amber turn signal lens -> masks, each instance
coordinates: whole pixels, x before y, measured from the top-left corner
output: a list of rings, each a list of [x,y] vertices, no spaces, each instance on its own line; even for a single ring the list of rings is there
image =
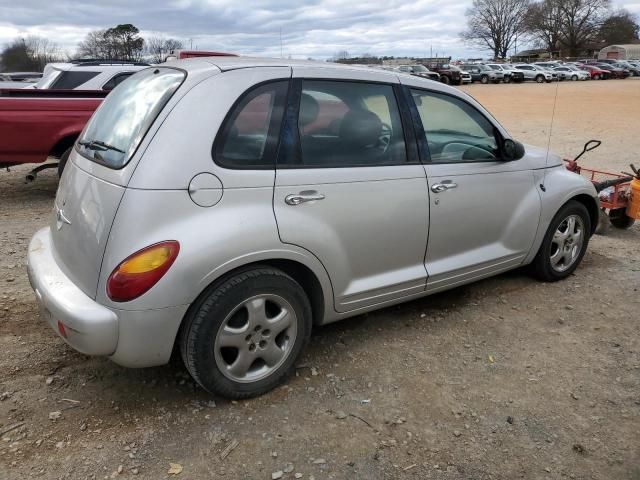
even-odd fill
[[[127,258],[116,267],[109,277],[107,283],[107,294],[110,299],[116,302],[125,302],[137,298],[148,291],[164,276],[175,260],[179,252],[180,247],[178,241],[163,241],[140,250]]]

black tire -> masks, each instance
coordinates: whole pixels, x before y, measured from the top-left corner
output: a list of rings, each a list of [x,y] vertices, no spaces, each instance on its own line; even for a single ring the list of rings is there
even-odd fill
[[[486,75],[482,75],[480,79],[480,82],[483,84],[488,84],[489,82],[489,77]]]
[[[609,219],[611,223],[615,228],[622,229],[627,229],[634,225],[635,219],[626,215],[625,209],[617,209],[609,211]]]
[[[63,173],[65,167],[67,163],[69,157],[73,148],[74,147],[69,147],[61,156],[59,160],[57,169],[58,173],[58,176],[61,177]]]
[[[580,263],[587,249],[591,233],[591,222],[588,210],[584,205],[576,201],[572,200],[562,206],[550,223],[541,246],[530,267],[532,272],[535,277],[542,281],[551,282],[562,280],[572,274]],[[552,241],[556,231],[569,215],[575,215],[579,216],[583,223],[584,229],[584,237],[581,249],[572,264],[565,270],[560,272],[552,267],[550,259],[552,248]]]
[[[448,76],[444,75],[441,75],[441,82],[447,85],[449,85],[451,82]]]
[[[511,83],[512,79],[511,80],[511,76],[506,76],[503,78],[503,82],[506,84]]]
[[[572,75],[571,77],[571,81],[577,81],[578,79],[577,75]]]
[[[312,314],[309,301],[302,287],[293,279],[282,271],[266,266],[258,266],[237,273],[210,287],[191,307],[181,328],[178,340],[183,361],[191,376],[208,392],[232,399],[242,399],[257,396],[272,390],[293,373],[296,361],[310,337],[312,325]],[[258,295],[276,295],[284,299],[292,306],[297,318],[295,339],[283,363],[266,377],[245,383],[232,380],[223,374],[217,364],[213,346],[219,330],[230,313],[246,300]]]
[[[593,77],[594,80],[598,80],[600,79],[600,75],[599,74],[595,74]]]
[[[544,75],[540,74],[535,77],[535,81],[538,83],[544,83],[545,79]]]

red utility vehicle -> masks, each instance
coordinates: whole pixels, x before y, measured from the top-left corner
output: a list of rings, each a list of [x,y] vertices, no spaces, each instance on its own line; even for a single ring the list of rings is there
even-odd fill
[[[594,80],[604,79],[608,79],[610,76],[610,71],[602,69],[593,65],[589,65],[583,64],[579,68],[586,71],[590,73],[590,78]]]
[[[14,90],[0,90],[0,130],[2,138],[0,142],[0,168],[27,163],[44,163],[50,156],[60,159],[59,163],[46,164],[34,169],[27,179],[32,181],[40,170],[47,168],[56,168],[61,174],[67,156],[86,123],[109,91],[56,90],[16,89]]]

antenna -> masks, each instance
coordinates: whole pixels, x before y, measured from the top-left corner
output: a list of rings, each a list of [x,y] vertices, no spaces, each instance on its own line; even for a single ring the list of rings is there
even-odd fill
[[[552,114],[550,124],[548,140],[545,162],[545,167],[542,182],[540,186],[543,192],[545,191],[544,180],[545,182],[547,172],[548,162],[550,150],[550,145],[552,134],[556,109],[558,93],[560,81],[558,77],[556,81],[556,86]]]

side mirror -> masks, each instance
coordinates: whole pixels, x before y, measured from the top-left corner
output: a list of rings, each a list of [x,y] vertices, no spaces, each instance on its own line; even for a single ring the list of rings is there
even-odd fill
[[[503,146],[503,151],[505,160],[513,161],[521,159],[525,154],[525,149],[523,144],[517,141],[510,139],[505,139]]]

